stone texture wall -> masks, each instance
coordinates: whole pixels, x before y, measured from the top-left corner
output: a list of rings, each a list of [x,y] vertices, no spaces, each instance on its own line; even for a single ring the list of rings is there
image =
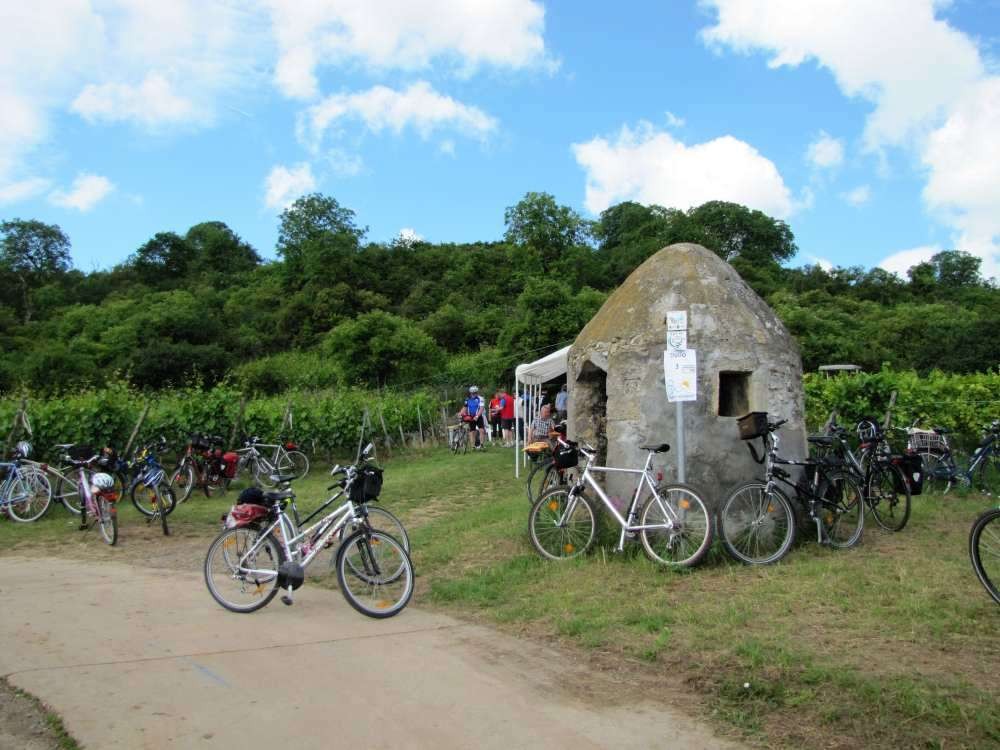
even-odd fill
[[[597,394],[600,369],[606,372],[606,459],[609,466],[640,467],[647,457],[640,444],[670,442],[672,451],[654,458],[655,465],[665,467],[666,481],[676,481],[676,405],[666,401],[663,365],[668,310],[688,311],[688,347],[698,351],[698,401],[684,403],[687,482],[703,490],[707,501],[713,508],[729,489],[762,473],[739,438],[735,416],[718,416],[720,372],[749,372],[749,411],[766,411],[790,421],[781,431],[783,455],[796,459],[806,454],[801,361],[797,344],[771,309],[750,288],[728,263],[700,245],[678,244],[664,248],[638,267],[607,301],[579,335],[569,354],[568,381],[572,408],[569,417],[569,437],[597,445],[601,404]],[[609,489],[624,495],[635,482],[609,477]]]

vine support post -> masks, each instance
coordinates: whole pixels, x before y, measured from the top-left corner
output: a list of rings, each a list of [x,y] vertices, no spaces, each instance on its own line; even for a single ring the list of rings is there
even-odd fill
[[[122,457],[128,456],[132,446],[148,414],[150,407],[149,402],[146,401],[138,419],[132,431],[122,452]]]
[[[884,415],[882,427],[883,431],[888,430],[890,424],[892,412],[895,404],[898,393],[896,389],[891,392],[889,404]]]
[[[363,414],[359,437],[359,442],[356,457],[356,462],[360,460],[361,452],[364,444],[364,440],[366,429],[370,424],[370,417],[369,408],[365,406]]]
[[[11,429],[4,446],[4,456],[8,455],[11,447],[20,429],[24,429],[31,437],[32,431],[26,417],[27,401],[27,397],[22,396],[19,407],[14,416]]]
[[[419,439],[421,447],[424,447],[424,439],[422,427],[422,417],[420,407],[418,403],[417,407],[418,425],[418,429]]]
[[[386,425],[382,409],[380,404],[378,412],[384,436],[387,454],[391,457],[391,440]]]
[[[241,395],[237,415],[232,428],[229,439],[228,444],[231,447],[235,445],[236,438],[242,427],[246,404],[246,399],[245,395]]]

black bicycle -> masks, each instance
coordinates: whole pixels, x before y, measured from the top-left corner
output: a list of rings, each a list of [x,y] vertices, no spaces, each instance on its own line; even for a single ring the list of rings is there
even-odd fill
[[[987,495],[993,495],[1000,483],[1000,454],[998,454],[997,442],[1000,437],[1000,420],[996,420],[983,428],[983,437],[979,445],[973,452],[966,469],[960,470],[957,465],[953,454],[948,447],[928,468],[927,477],[936,485],[944,484],[944,494],[958,485],[968,487]]]
[[[980,581],[994,600],[1000,604],[1000,547],[1000,507],[995,507],[986,511],[977,518],[970,531],[969,542],[970,558],[974,569]]]
[[[794,542],[796,530],[796,513],[782,485],[790,487],[804,515],[816,524],[817,542],[837,548],[848,548],[858,543],[863,533],[864,494],[859,482],[838,458],[827,456],[799,461],[781,458],[778,452],[779,438],[776,432],[787,420],[769,421],[765,412],[753,412],[738,420],[741,439],[751,441],[759,438],[763,443],[764,454],[760,457],[748,441],[748,447],[756,462],[766,465],[764,479],[743,484],[731,491],[718,510],[717,531],[728,554],[738,561],[754,565],[775,563],[786,555]],[[796,482],[781,465],[802,466],[805,475]],[[812,442],[829,445],[833,438],[818,435]]]

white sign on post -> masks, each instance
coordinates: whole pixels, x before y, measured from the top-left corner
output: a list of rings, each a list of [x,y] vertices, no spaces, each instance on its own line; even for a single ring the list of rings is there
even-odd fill
[[[664,353],[664,367],[667,396],[668,402],[697,401],[697,374],[696,351],[692,349],[675,350],[670,349]]]
[[[669,311],[667,314],[667,331],[687,331],[687,312],[683,310],[680,311]]]
[[[679,330],[677,331],[668,331],[667,338],[668,349],[673,350],[682,350],[687,349],[687,330]]]

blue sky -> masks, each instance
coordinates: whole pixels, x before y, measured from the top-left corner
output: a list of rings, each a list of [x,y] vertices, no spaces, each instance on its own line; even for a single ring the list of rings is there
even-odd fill
[[[685,208],[713,199],[735,200],[789,221],[801,250],[796,261],[904,269],[941,249],[958,248],[979,254],[988,273],[1000,276],[1000,0],[692,0],[600,2],[356,0],[172,0],[44,0],[34,5],[5,2],[0,21],[0,218],[35,218],[60,225],[72,239],[75,265],[88,271],[119,263],[157,231],[182,231],[203,220],[223,220],[267,257],[273,257],[279,212],[302,192],[323,191],[355,211],[373,240],[389,240],[404,230],[435,242],[500,239],[504,212],[528,191],[546,191],[589,218],[622,199]]]

